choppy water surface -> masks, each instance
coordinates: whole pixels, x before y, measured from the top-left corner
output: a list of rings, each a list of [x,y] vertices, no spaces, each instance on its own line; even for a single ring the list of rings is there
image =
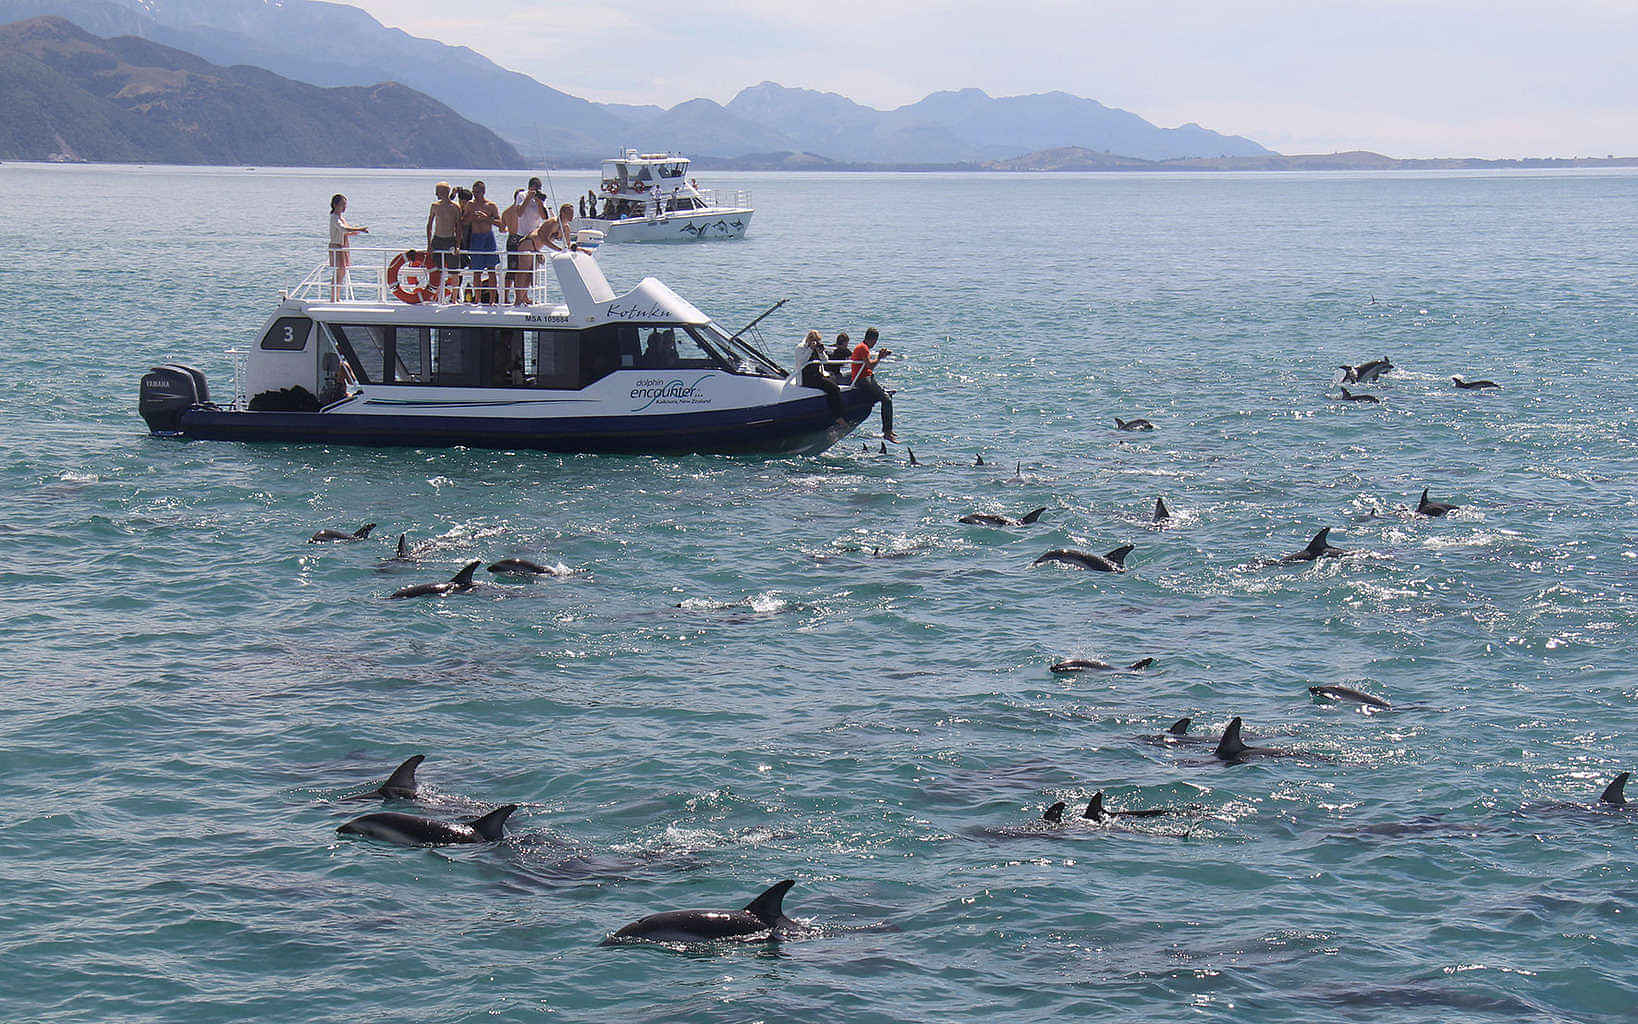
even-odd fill
[[[626,458],[182,444],[148,439],[135,412],[136,378],[150,363],[184,358],[229,392],[228,345],[246,345],[278,288],[320,259],[326,198],[339,189],[381,242],[416,238],[433,175],[3,166],[0,189],[20,200],[0,222],[0,360],[9,388],[1,434],[0,1016],[8,1020],[1119,1020],[1620,1021],[1638,1004],[1634,816],[1591,807],[1609,776],[1638,764],[1633,628],[1638,623],[1632,174],[744,177],[761,209],[745,243],[670,249],[609,247],[602,262],[618,287],[651,272],[729,324],[791,296],[767,326],[786,359],[802,331],[878,327],[906,360],[886,373],[919,468],[857,436],[819,459]],[[512,837],[493,848],[427,853],[338,840],[335,826],[371,806],[340,799],[420,751],[432,810],[451,817],[516,800]],[[689,953],[597,946],[616,927],[653,909],[739,905],[781,877],[798,879],[786,910],[824,928],[798,943]],[[511,554],[573,570],[542,583],[492,583],[447,601],[384,602],[394,587]],[[1182,714],[1212,736],[1237,713],[1251,738],[1312,755],[1223,768],[1203,749],[1142,742]],[[1175,806],[1184,814],[1112,827],[1039,825],[1042,807],[1104,789],[1113,806]],[[1367,408],[1334,402],[1336,366],[1388,354],[1399,367]],[[1124,577],[1029,565],[1046,548],[1137,546]],[[1255,569],[1325,527],[1358,557],[1299,568]],[[1308,699],[1317,682],[1385,693],[1400,709],[1372,716]],[[1063,656],[1157,660],[1147,673],[1052,676],[1045,666]],[[1035,528],[960,527],[967,511],[1019,513],[1049,507]],[[366,544],[306,545],[313,530],[381,523]],[[1407,515],[1423,486],[1463,507],[1445,521]],[[413,567],[380,565],[406,530],[420,551]],[[1450,374],[1498,379],[1500,392],[1455,392]],[[1155,420],[1154,433],[1114,433],[1115,415]],[[1148,525],[1157,494],[1177,513],[1169,530]]]

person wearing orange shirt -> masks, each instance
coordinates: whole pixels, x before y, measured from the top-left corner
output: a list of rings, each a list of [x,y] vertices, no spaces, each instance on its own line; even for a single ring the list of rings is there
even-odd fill
[[[900,443],[892,429],[893,407],[891,396],[880,387],[875,378],[874,370],[880,359],[892,352],[886,348],[873,352],[879,337],[879,332],[874,326],[866,330],[863,340],[852,350],[850,368],[852,384],[862,392],[880,403],[881,418],[884,438],[894,443]]]

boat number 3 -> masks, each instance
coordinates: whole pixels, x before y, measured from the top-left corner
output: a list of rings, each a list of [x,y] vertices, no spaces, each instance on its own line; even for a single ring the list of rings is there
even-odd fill
[[[277,320],[263,337],[260,347],[265,350],[302,351],[305,347],[311,324],[306,318],[296,317],[285,317]]]

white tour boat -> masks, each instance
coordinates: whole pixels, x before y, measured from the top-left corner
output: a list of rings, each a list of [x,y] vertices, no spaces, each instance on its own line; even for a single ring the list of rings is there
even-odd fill
[[[689,159],[677,155],[643,154],[629,148],[622,157],[604,161],[597,206],[583,226],[603,232],[609,242],[658,242],[671,243],[743,238],[754,212],[748,192],[741,190],[719,196],[713,190],[701,190],[688,175]]]
[[[139,409],[154,435],[189,439],[431,447],[456,445],[565,452],[731,452],[818,453],[835,444],[868,416],[875,399],[844,384],[840,403],[800,381],[763,352],[717,323],[652,276],[617,296],[589,251],[550,254],[549,265],[561,293],[555,302],[547,296],[546,254],[542,254],[520,306],[436,302],[420,253],[390,253],[354,248],[350,280],[337,287],[328,266],[320,266],[292,291],[283,292],[245,357],[231,402],[212,403],[202,372],[177,363],[156,367],[141,379]]]

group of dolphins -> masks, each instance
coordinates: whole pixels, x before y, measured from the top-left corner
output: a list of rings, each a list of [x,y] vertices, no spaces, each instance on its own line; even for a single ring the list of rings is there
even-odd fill
[[[432,596],[441,597],[474,589],[477,585],[473,575],[483,563],[479,559],[467,563],[454,576],[447,580],[413,584],[398,589],[387,595],[388,600]],[[489,564],[486,570],[493,575],[523,578],[556,574],[553,570],[532,561],[520,558],[505,558]],[[346,543],[365,540],[376,527],[376,523],[366,523],[355,531],[347,532],[327,528],[319,530],[309,539],[309,543]],[[407,534],[399,534],[395,553],[389,562],[409,563],[415,560],[408,543]]]
[[[1339,368],[1343,371],[1342,384],[1373,382],[1395,367],[1388,358],[1384,357],[1356,365],[1341,364]],[[1453,375],[1450,380],[1458,390],[1480,390],[1497,389],[1501,386],[1494,381],[1486,379],[1469,381]],[[1344,385],[1341,389],[1341,401],[1369,404],[1380,404],[1380,399],[1370,394],[1350,392]]]
[[[788,879],[775,883],[739,910],[674,910],[647,915],[616,930],[603,941],[604,946],[643,942],[690,944],[730,940],[773,939],[803,930],[783,914],[783,898],[795,881]],[[519,805],[506,804],[477,817],[454,821],[395,811],[379,811],[359,816],[338,827],[338,835],[365,838],[408,847],[438,847],[499,842],[505,835],[505,823]],[[416,772],[426,757],[417,753],[399,765],[381,785],[347,799],[379,799],[393,801],[415,801],[421,796]]]

